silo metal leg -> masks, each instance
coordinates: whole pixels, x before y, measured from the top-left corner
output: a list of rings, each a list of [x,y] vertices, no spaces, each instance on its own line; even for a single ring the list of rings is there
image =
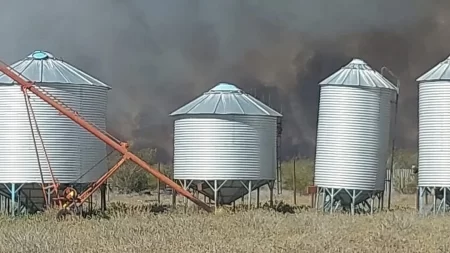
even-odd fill
[[[101,199],[101,211],[104,212],[106,211],[106,184],[103,184],[100,189]]]
[[[442,199],[444,212],[445,214],[447,207],[446,209],[447,205],[447,188],[448,190],[447,186],[445,189],[444,187],[444,197]]]
[[[49,208],[51,205],[51,189],[49,189],[51,188],[47,189],[47,202],[46,204]]]
[[[374,196],[372,195],[370,199],[370,210],[371,216],[374,212]]]
[[[12,182],[10,191],[11,195],[11,215],[14,216],[15,216],[15,197],[16,191],[14,182],[13,184]]]
[[[257,190],[256,193],[256,208],[257,208],[261,207],[259,206],[260,198],[260,187],[259,187],[255,190]]]
[[[317,187],[315,202],[315,206],[316,212],[317,212],[319,208],[318,204],[319,206],[319,200],[321,192],[321,188],[319,187]]]
[[[422,187],[419,187],[418,190],[418,210],[419,214],[423,214],[425,213],[425,209],[424,204],[428,204],[426,202],[424,203],[424,197],[426,197],[426,188]]]
[[[433,187],[433,193],[434,191],[433,198],[433,211],[435,215],[437,211],[436,208],[437,204],[436,191],[436,187]]]
[[[331,189],[330,204],[330,213],[333,213],[334,195],[334,188]]]
[[[15,216],[16,212],[16,208],[18,207],[16,204],[16,200],[18,200],[19,199],[17,193],[19,193],[20,189],[22,188],[23,184],[22,184],[19,186],[18,187],[15,183],[11,183],[11,187],[9,187],[5,184],[4,184],[5,186],[8,190],[10,194],[10,199],[8,208],[8,210],[10,206],[10,212],[12,216]]]
[[[323,212],[327,211],[325,209],[326,203],[326,199],[327,193],[328,193],[326,188],[323,188],[322,201],[322,208]]]
[[[217,212],[218,204],[218,189],[217,180],[214,180],[214,190],[213,188],[214,192],[214,211]]]
[[[269,184],[269,193],[270,191],[269,195],[270,193],[269,198],[269,204],[272,209],[273,205],[273,201],[274,191],[274,186],[275,182],[274,181],[270,181]]]
[[[183,197],[183,208],[185,214],[187,211],[187,198],[185,197]],[[183,187],[186,191],[188,187],[187,186],[187,181],[185,180],[183,180]]]
[[[252,190],[252,182],[250,179],[248,189],[248,207],[249,211],[251,209],[251,205],[252,195],[251,196]]]
[[[352,195],[351,210],[351,214],[354,215],[355,213],[355,203],[356,195],[355,190],[352,190]]]
[[[421,187],[419,187],[417,188],[416,197],[416,209],[420,215],[421,212],[422,200],[422,198]]]

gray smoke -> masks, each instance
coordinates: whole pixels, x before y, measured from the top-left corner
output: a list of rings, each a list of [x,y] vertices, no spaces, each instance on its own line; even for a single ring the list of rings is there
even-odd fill
[[[416,147],[416,77],[450,54],[449,18],[450,4],[445,1],[407,0],[342,0],[338,1],[320,0],[246,0],[97,0],[93,1],[45,0],[36,1],[16,0],[3,2],[0,11],[0,20],[3,25],[0,59],[12,63],[36,49],[47,50],[113,86],[109,100],[108,126],[110,131],[124,139],[133,141],[138,145],[158,148],[164,159],[169,159],[172,151],[172,121],[167,115],[173,110],[194,98],[220,81],[233,82],[285,114],[284,123],[283,154],[287,156],[297,154],[312,155],[314,150],[318,82],[345,64],[354,57],[363,59],[376,69],[387,66],[402,78],[399,132],[399,145],[403,147]]]

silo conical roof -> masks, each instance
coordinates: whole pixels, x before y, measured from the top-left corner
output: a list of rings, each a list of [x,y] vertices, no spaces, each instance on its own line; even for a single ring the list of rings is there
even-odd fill
[[[72,84],[100,86],[102,87],[109,88],[111,87],[95,78],[60,59],[55,58],[51,53],[39,50],[36,50],[25,58],[9,66],[16,72],[16,73],[31,81],[38,83]],[[0,74],[0,84],[11,84],[15,83],[13,80],[4,74]]]
[[[359,86],[377,88],[385,88],[394,90],[398,91],[398,88],[378,72],[372,69],[367,63],[360,59],[353,59],[351,62],[333,74],[322,81],[320,85],[352,86]]]
[[[184,106],[171,113],[169,116],[203,114],[225,114],[248,115],[256,115],[267,116],[282,117],[282,115],[263,103],[235,86],[235,85],[227,83],[219,83],[218,85],[206,92],[204,94],[190,102]]]
[[[416,81],[421,82],[442,81],[450,81],[450,55],[449,57],[435,66],[418,78],[417,77]]]

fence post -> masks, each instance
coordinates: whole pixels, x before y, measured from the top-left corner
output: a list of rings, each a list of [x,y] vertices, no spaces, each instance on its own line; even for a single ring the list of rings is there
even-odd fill
[[[296,192],[297,194],[296,183],[296,160],[297,160],[295,157],[293,164],[293,178],[292,176],[293,180],[293,197],[294,205],[297,205],[297,196]]]
[[[161,192],[160,181],[161,180],[157,179],[157,202],[159,206],[161,203]],[[158,172],[161,172],[161,165],[162,164],[158,163]]]

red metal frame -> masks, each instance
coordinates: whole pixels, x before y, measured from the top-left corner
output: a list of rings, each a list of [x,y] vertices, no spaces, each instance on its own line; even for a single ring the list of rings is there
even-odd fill
[[[119,163],[115,166],[84,192],[80,195],[78,203],[82,203],[98,189],[102,183],[108,179],[119,167],[125,160],[130,160],[132,161],[150,173],[162,182],[166,184],[177,192],[190,200],[208,212],[212,211],[211,207],[195,197],[188,191],[184,189],[156,169],[152,168],[150,165],[128,150],[128,143],[120,142],[108,134],[103,132],[99,129],[85,120],[76,113],[68,108],[67,108],[57,101],[56,101],[34,86],[34,82],[27,80],[17,74],[8,66],[4,63],[0,62],[0,71],[2,72],[20,85],[23,92],[26,93],[29,91],[53,107],[61,113],[95,136],[102,141],[122,154],[123,156]]]

